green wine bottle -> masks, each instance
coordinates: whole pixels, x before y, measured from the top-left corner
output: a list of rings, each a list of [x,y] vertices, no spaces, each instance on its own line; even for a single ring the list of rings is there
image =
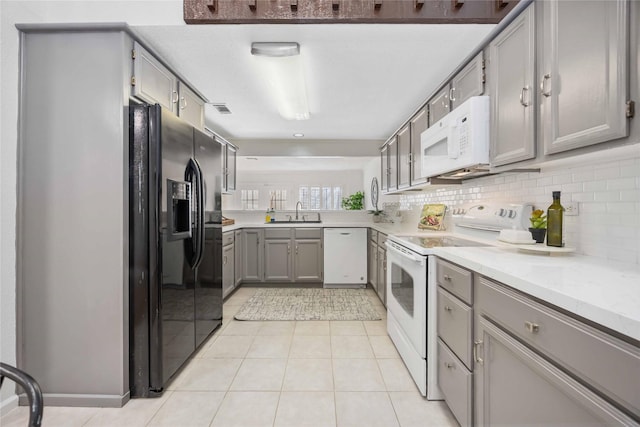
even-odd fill
[[[560,191],[552,191],[553,202],[549,207],[547,211],[547,246],[562,247],[564,246],[563,237],[563,217],[564,209],[560,202]]]

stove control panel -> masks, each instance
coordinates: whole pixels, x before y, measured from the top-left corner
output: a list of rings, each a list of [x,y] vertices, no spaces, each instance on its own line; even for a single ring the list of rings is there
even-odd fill
[[[529,218],[533,209],[533,203],[513,204],[495,204],[488,203],[484,204],[480,204],[469,207],[462,215],[457,223],[458,226],[486,230],[497,231],[503,229],[528,229],[529,225]]]

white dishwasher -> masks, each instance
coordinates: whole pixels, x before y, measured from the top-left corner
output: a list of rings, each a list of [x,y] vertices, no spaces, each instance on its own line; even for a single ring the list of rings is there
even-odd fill
[[[367,279],[367,228],[324,228],[324,287],[366,287]]]

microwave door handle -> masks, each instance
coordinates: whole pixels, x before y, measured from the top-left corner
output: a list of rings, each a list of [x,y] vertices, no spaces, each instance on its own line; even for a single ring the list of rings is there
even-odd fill
[[[448,128],[447,145],[448,157],[452,159],[456,159],[458,157],[460,149],[459,144],[458,137],[457,139],[458,134],[457,123],[454,121]]]

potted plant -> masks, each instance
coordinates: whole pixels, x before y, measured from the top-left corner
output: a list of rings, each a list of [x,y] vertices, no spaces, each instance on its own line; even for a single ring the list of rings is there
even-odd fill
[[[532,238],[538,243],[543,243],[545,238],[547,225],[547,218],[543,210],[537,209],[532,212],[530,219],[531,226],[529,229],[532,235]]]
[[[342,198],[342,202],[341,204],[343,209],[348,210],[362,210],[364,207],[364,193],[359,191],[347,197]]]
[[[377,208],[369,211],[367,212],[373,215],[373,222],[376,223],[381,222],[382,218],[383,214],[384,216],[384,211],[382,210],[378,210]]]

